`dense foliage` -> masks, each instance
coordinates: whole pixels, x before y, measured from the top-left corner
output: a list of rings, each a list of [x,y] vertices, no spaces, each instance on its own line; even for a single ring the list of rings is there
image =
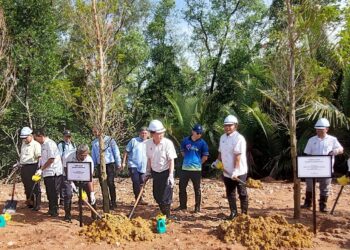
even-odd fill
[[[142,0],[136,1],[97,1],[97,7],[104,18],[101,22],[102,34],[106,39],[106,74],[111,85],[107,107],[114,112],[107,124],[109,133],[116,137],[122,149],[140,126],[147,125],[150,119],[160,118],[167,127],[167,134],[178,147],[182,138],[190,133],[191,126],[198,122],[203,124],[210,151],[209,163],[216,159],[218,139],[223,131],[222,121],[228,113],[237,115],[240,121],[239,130],[247,138],[250,174],[257,178],[271,175],[276,178],[292,178],[290,154],[290,130],[285,121],[289,104],[285,86],[288,68],[285,58],[289,50],[285,0],[273,0],[271,6],[266,6],[262,0],[184,0],[182,9],[177,8],[174,0]],[[0,0],[10,41],[11,58],[16,70],[17,85],[11,101],[1,116],[0,135],[0,175],[4,176],[12,164],[18,159],[19,129],[24,126],[36,128],[45,127],[52,139],[59,141],[64,128],[72,129],[75,143],[91,142],[91,128],[94,122],[93,111],[87,109],[95,106],[91,98],[91,84],[99,87],[94,40],[91,13],[91,1],[47,0]],[[313,125],[319,117],[329,117],[332,127],[330,133],[336,135],[348,151],[349,147],[350,83],[350,6],[343,1],[330,0],[326,1],[305,0],[292,2],[296,40],[295,56],[298,96],[296,118],[297,151],[301,154],[308,138],[314,133]],[[112,22],[120,25],[110,27]]]

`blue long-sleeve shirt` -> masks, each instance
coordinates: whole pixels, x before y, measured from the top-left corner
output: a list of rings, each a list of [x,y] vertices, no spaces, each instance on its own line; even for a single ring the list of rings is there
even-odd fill
[[[120,152],[116,142],[114,139],[108,136],[105,136],[104,139],[105,148],[104,150],[105,156],[105,160],[106,164],[114,163],[118,166],[121,166],[121,161]],[[93,140],[92,145],[91,155],[95,165],[99,165],[100,163],[99,142],[98,138],[97,138]]]

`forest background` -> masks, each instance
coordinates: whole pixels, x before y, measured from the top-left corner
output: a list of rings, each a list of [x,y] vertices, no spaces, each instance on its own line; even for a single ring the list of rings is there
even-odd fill
[[[19,131],[22,127],[45,128],[50,138],[56,141],[61,140],[63,129],[71,129],[75,143],[92,143],[91,127],[101,123],[103,132],[115,137],[122,153],[127,141],[137,134],[137,129],[148,124],[151,119],[159,119],[165,124],[169,138],[173,140],[178,150],[183,137],[189,135],[193,124],[201,123],[205,129],[204,138],[209,143],[210,153],[209,164],[216,159],[219,139],[223,131],[222,123],[226,115],[233,114],[239,118],[239,130],[247,139],[249,172],[254,178],[270,177],[290,180],[293,176],[291,156],[293,145],[291,135],[295,134],[297,154],[301,154],[309,137],[315,134],[314,125],[318,118],[325,117],[331,121],[330,134],[337,136],[347,152],[336,161],[341,162],[347,159],[350,148],[350,5],[348,1],[325,0],[274,0],[268,4],[260,0],[186,0],[176,4],[174,0],[116,0],[94,1],[72,0],[0,0],[0,37],[0,109],[0,177],[7,176],[11,166],[18,160],[20,144]],[[211,174],[211,170],[206,166],[203,174]]]

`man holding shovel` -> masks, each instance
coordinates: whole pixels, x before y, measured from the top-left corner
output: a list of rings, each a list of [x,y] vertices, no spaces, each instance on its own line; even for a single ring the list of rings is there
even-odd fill
[[[35,140],[41,144],[41,151],[40,168],[34,173],[38,176],[43,176],[46,189],[47,196],[49,203],[49,209],[48,214],[53,217],[58,217],[58,199],[61,187],[62,181],[62,175],[63,171],[61,159],[59,151],[57,146],[55,142],[48,137],[43,129],[35,130]]]
[[[174,160],[177,156],[173,142],[167,138],[163,137],[166,130],[163,125],[159,120],[152,120],[149,125],[148,130],[150,131],[152,139],[146,141],[146,153],[148,161],[147,164],[147,171],[144,178],[144,183],[152,174],[153,180],[153,195],[163,215],[165,215],[168,219],[170,216],[170,209],[172,201],[173,193],[173,188],[175,183],[174,178]]]
[[[329,121],[325,118],[320,118],[315,125],[316,135],[309,139],[305,148],[303,152],[307,155],[328,155],[335,156],[343,153],[343,148],[339,142],[336,137],[329,135],[328,132],[330,125]],[[332,178],[324,178],[316,180],[319,182],[320,195],[319,206],[320,212],[327,213],[328,211],[327,206],[327,202],[330,191],[331,184]],[[310,178],[306,178],[306,190],[305,203],[300,208],[307,208],[307,209],[312,207],[312,200],[313,196],[312,192],[313,180]],[[332,157],[332,166],[334,163],[334,157]]]
[[[228,201],[230,209],[230,214],[227,218],[231,220],[237,216],[236,195],[236,189],[237,189],[240,201],[242,213],[247,214],[248,208],[248,198],[246,185],[242,183],[246,182],[248,169],[246,155],[246,141],[244,137],[237,131],[238,121],[236,117],[232,115],[228,115],[224,121],[224,129],[225,133],[220,137],[220,141],[219,150],[218,160],[222,161],[224,169],[223,170],[223,178],[226,190],[226,194]]]
[[[91,173],[93,173],[94,168],[94,164],[92,159],[89,153],[89,148],[87,144],[82,144],[78,146],[78,147],[76,152],[71,152],[67,157],[63,159],[64,173],[63,189],[64,207],[65,215],[64,220],[71,223],[71,208],[73,192],[78,192],[74,182],[67,180],[66,172],[67,170],[67,162],[87,162],[91,163]],[[83,184],[82,188],[87,194],[88,202],[92,205],[95,210],[96,208],[96,200],[93,186],[93,182],[88,182]],[[92,218],[95,219],[96,217],[92,211]]]
[[[20,138],[23,140],[22,143],[20,155],[21,173],[21,178],[24,186],[26,198],[26,203],[27,207],[32,209],[32,210],[36,211],[40,210],[41,201],[41,197],[40,182],[36,184],[32,179],[32,177],[35,173],[38,167],[38,163],[41,156],[41,146],[38,142],[33,139],[32,129],[28,127],[22,127],[20,134]],[[34,184],[36,185],[34,188]]]

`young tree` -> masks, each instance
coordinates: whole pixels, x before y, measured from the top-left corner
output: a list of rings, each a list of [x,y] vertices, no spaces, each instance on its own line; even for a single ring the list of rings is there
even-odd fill
[[[107,185],[106,165],[104,155],[105,144],[104,137],[107,133],[114,131],[114,135],[122,136],[125,131],[123,127],[124,122],[124,118],[121,112],[124,106],[123,100],[118,92],[122,83],[120,80],[128,76],[121,73],[121,68],[118,66],[120,62],[121,54],[116,52],[121,50],[120,42],[125,34],[125,30],[126,24],[134,18],[133,14],[134,8],[140,2],[136,1],[123,1],[111,0],[103,1],[93,0],[91,1],[77,1],[71,8],[70,19],[72,22],[70,37],[70,43],[71,49],[76,59],[73,59],[74,66],[82,72],[82,80],[84,84],[80,90],[79,97],[81,112],[85,114],[89,125],[94,126],[102,133],[99,136],[101,179],[101,183],[103,198],[103,211],[109,213],[109,197]],[[125,70],[130,73],[132,70]]]
[[[272,116],[277,124],[288,130],[290,142],[290,151],[293,171],[294,189],[294,218],[300,218],[300,181],[297,177],[297,168],[296,164],[297,150],[297,138],[296,131],[298,122],[305,118],[312,103],[320,99],[319,95],[327,86],[330,74],[329,70],[321,66],[314,57],[313,49],[321,44],[324,40],[314,38],[319,34],[311,31],[318,31],[316,27],[326,29],[326,24],[335,19],[337,12],[334,6],[318,6],[314,0],[302,1],[299,5],[293,4],[291,0],[285,0],[283,10],[280,17],[284,16],[282,29],[272,33],[277,43],[273,51],[269,56],[269,62],[271,73],[272,82],[268,89],[261,92],[270,100]],[[313,39],[314,43],[310,43]]]

